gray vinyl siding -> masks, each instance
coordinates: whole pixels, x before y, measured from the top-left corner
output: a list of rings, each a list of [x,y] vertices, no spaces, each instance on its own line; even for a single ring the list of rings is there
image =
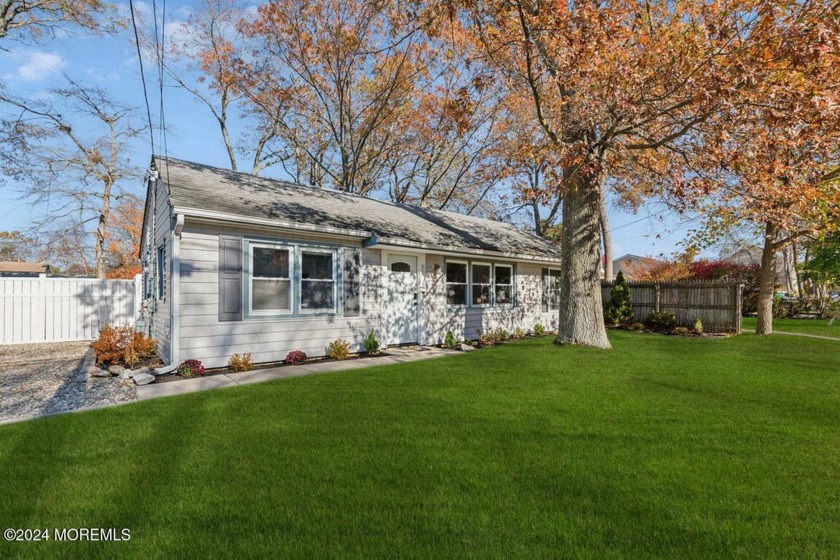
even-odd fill
[[[422,280],[423,299],[422,320],[424,324],[424,343],[429,344],[441,344],[447,330],[451,329],[457,339],[476,339],[480,331],[502,327],[511,333],[517,327],[531,332],[535,324],[540,323],[551,329],[556,328],[557,322],[556,314],[542,312],[543,285],[540,266],[535,264],[519,262],[515,264],[515,304],[490,307],[473,307],[451,306],[446,303],[445,290],[445,257],[440,255],[427,255]],[[480,258],[482,263],[492,259]],[[435,273],[435,265],[439,266],[439,272]]]
[[[302,350],[309,356],[324,356],[328,343],[340,338],[350,341],[352,350],[357,351],[363,349],[363,340],[369,330],[377,325],[373,319],[378,315],[369,313],[378,297],[377,273],[363,264],[360,274],[360,290],[361,312],[358,317],[343,317],[341,313],[323,316],[296,316],[273,318],[246,318],[241,321],[219,322],[218,317],[218,297],[219,235],[241,235],[290,240],[289,234],[280,236],[275,232],[258,228],[229,228],[192,223],[188,220],[182,233],[180,244],[181,271],[180,284],[180,360],[198,358],[208,367],[226,366],[232,353],[250,353],[254,363],[280,361],[292,350]],[[346,240],[317,236],[295,234],[294,241],[328,242],[348,247],[357,247]],[[366,249],[362,256],[363,263],[375,257]]]
[[[151,259],[153,290],[152,299],[147,301],[147,306],[151,311],[151,335],[156,339],[158,352],[161,357],[167,364],[170,360],[171,304],[171,287],[172,227],[171,206],[165,185],[160,180],[155,183],[155,206],[154,219],[147,224],[150,229],[154,227],[153,235],[146,235],[152,245],[150,249]],[[166,259],[164,279],[164,299],[157,299],[158,274],[157,251],[160,246],[165,246]]]

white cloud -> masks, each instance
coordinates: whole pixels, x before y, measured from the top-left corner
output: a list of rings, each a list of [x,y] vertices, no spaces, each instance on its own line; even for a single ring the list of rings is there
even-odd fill
[[[60,55],[52,52],[38,51],[32,51],[19,54],[25,58],[25,62],[19,66],[12,77],[31,82],[40,81],[54,74],[62,71],[66,64]]]

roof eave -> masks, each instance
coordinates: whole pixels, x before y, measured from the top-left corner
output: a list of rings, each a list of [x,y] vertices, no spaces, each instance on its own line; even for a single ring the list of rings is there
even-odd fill
[[[520,261],[528,261],[538,263],[557,264],[561,262],[559,257],[549,257],[545,255],[529,255],[517,253],[498,251],[491,251],[473,248],[445,246],[412,242],[391,238],[380,238],[373,235],[370,240],[365,243],[365,247],[381,247],[386,248],[390,247],[422,250],[426,252],[430,252],[464,257],[485,256]]]

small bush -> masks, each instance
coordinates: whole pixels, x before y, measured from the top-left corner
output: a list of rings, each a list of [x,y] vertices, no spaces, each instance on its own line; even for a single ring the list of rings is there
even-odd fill
[[[350,350],[350,345],[348,341],[341,339],[339,339],[334,341],[330,342],[327,353],[330,358],[338,360],[345,360],[349,356]]]
[[[380,344],[373,330],[370,331],[364,341],[364,347],[367,355],[372,356],[377,356],[380,352]]]
[[[540,323],[536,323],[534,327],[534,332],[535,336],[542,336],[545,334],[546,330],[545,326]]]
[[[447,330],[444,338],[443,345],[446,347],[451,349],[457,347],[457,340],[451,330]]]
[[[700,318],[697,318],[694,324],[694,331],[698,334],[702,334],[704,329],[702,322]]]
[[[630,289],[624,277],[623,273],[619,271],[616,277],[615,282],[610,292],[610,298],[605,306],[604,315],[606,324],[611,325],[616,325],[631,320],[633,316],[633,309]]]
[[[518,327],[513,330],[512,338],[519,340],[523,339],[526,335],[525,331],[521,328]]]
[[[492,335],[494,338],[496,343],[504,342],[510,338],[509,333],[503,328],[499,327],[492,331]]]
[[[648,328],[654,331],[661,332],[672,332],[676,326],[676,318],[673,313],[652,311],[649,315],[645,323]]]
[[[288,353],[284,361],[285,364],[294,365],[298,365],[302,364],[306,361],[307,357],[303,351],[299,350],[295,350]]]
[[[645,329],[645,325],[643,323],[635,322],[637,323],[632,323],[628,328],[632,331],[642,331]]]
[[[178,372],[184,377],[188,378],[198,376],[203,376],[205,373],[205,368],[200,360],[188,359],[181,363],[178,368]]]
[[[690,329],[686,327],[675,327],[673,331],[675,333],[673,334],[681,335],[685,335],[689,333]]]
[[[253,367],[251,355],[250,353],[241,355],[235,352],[229,359],[229,365],[234,372],[239,372],[250,371]]]
[[[142,360],[151,358],[156,350],[156,341],[142,333],[137,332],[130,326],[115,327],[111,325],[107,325],[102,328],[96,341],[92,344],[96,357],[97,364],[107,363],[112,364],[121,363],[133,368]]]
[[[497,340],[494,331],[483,331],[479,332],[478,339],[480,346],[485,347],[494,346],[497,342]]]

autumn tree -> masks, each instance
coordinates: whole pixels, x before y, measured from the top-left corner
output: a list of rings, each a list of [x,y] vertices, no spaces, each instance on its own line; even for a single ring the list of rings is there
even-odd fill
[[[54,33],[59,27],[75,26],[90,30],[102,29],[102,22],[98,17],[110,10],[110,4],[99,0],[0,0],[0,41],[8,38],[23,39],[37,39],[45,33]]]
[[[139,258],[144,208],[144,201],[137,196],[129,193],[125,193],[116,197],[117,203],[109,215],[108,238],[106,248],[107,278],[131,279],[142,272]]]
[[[126,143],[146,132],[148,127],[135,123],[131,108],[112,101],[103,90],[83,86],[66,76],[67,85],[51,90],[47,100],[27,100],[0,94],[0,105],[7,109],[8,115],[0,124],[0,142],[5,146],[0,152],[0,160],[6,173],[26,185],[26,195],[44,217],[41,225],[59,221],[69,221],[74,231],[90,223],[94,224],[94,269],[98,278],[106,278],[107,268],[106,258],[111,202],[120,181],[136,175],[137,171],[131,164],[125,151]]]
[[[617,172],[620,166],[641,167],[666,174],[670,169],[662,163],[681,150],[681,145],[704,121],[750,86],[751,78],[740,70],[745,46],[764,39],[754,32],[774,8],[770,3],[734,1],[713,2],[573,3],[550,0],[515,0],[511,2],[465,3],[475,33],[481,37],[488,58],[494,63],[500,77],[514,94],[530,98],[531,119],[541,127],[561,163],[563,193],[561,251],[564,263],[561,282],[560,318],[557,342],[609,347],[603,321],[599,282],[601,215],[606,177],[621,182]]]
[[[12,231],[0,231],[0,261],[34,261],[37,257],[38,241],[36,238],[16,230]]]

